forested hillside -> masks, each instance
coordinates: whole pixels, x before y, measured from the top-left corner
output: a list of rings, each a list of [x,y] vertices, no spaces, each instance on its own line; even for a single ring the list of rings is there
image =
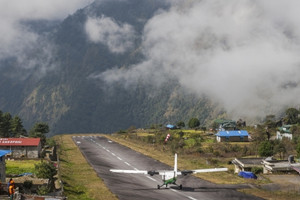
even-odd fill
[[[100,80],[93,77],[104,71],[113,68],[126,68],[140,62],[144,57],[141,46],[142,34],[145,25],[154,14],[168,8],[168,3],[158,0],[133,0],[129,1],[113,1],[95,2],[71,15],[61,22],[55,21],[30,21],[24,22],[31,29],[43,35],[37,46],[32,46],[27,52],[25,56],[27,60],[35,61],[30,74],[28,68],[18,69],[19,65],[33,64],[21,62],[16,58],[9,58],[1,60],[0,77],[0,109],[6,112],[10,112],[21,117],[26,128],[31,127],[34,122],[41,121],[49,123],[51,134],[83,132],[102,132],[106,133],[125,129],[131,126],[140,127],[150,126],[152,124],[174,123],[180,120],[186,120],[192,117],[197,117],[203,123],[210,118],[219,114],[215,106],[206,98],[200,99],[180,88],[177,81],[171,80],[159,88],[155,87],[144,87],[143,80],[140,80],[141,84],[133,88],[126,88],[122,84],[109,87]],[[130,44],[122,48],[118,46],[112,49],[109,43],[93,41],[89,39],[86,26],[88,20],[99,24],[106,20],[125,31],[127,26],[134,30],[134,38],[128,38]],[[51,55],[46,49],[51,49]]]

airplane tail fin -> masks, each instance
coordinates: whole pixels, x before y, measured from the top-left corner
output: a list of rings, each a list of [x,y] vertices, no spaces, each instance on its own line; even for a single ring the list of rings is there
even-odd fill
[[[175,153],[174,164],[174,172],[177,176],[177,153]]]

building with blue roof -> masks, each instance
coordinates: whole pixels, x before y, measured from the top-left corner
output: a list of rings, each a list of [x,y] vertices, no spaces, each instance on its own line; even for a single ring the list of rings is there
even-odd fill
[[[5,159],[5,155],[11,153],[11,151],[9,150],[0,150],[0,179],[2,183],[5,183],[6,173],[5,175],[6,166]]]
[[[249,133],[245,130],[232,130],[230,131],[220,131],[216,134],[216,138],[218,142],[248,142]]]
[[[166,127],[168,129],[177,129],[177,127],[176,126],[171,124],[167,124]]]

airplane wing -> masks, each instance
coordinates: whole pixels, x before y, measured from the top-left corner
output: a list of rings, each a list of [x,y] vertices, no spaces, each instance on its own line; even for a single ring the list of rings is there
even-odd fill
[[[148,174],[152,176],[160,173],[156,171],[137,170],[126,170],[114,169],[110,169],[111,172],[118,173],[122,173],[137,174]]]
[[[204,169],[188,170],[178,171],[177,174],[178,175],[196,174],[197,173],[214,172],[223,172],[228,171],[228,168],[213,168],[209,169]]]

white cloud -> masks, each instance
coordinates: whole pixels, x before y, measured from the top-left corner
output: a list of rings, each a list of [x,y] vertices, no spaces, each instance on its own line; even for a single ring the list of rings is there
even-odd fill
[[[130,66],[130,70],[109,70],[98,76],[110,84],[120,81],[126,86],[137,83],[141,77],[146,84],[158,85],[169,78],[177,79],[182,87],[195,94],[208,96],[213,100],[222,104],[229,113],[236,117],[247,117],[252,118],[259,117],[280,112],[288,106],[299,106],[300,90],[300,24],[299,20],[300,14],[298,10],[300,2],[295,0],[288,1],[246,0],[205,0],[199,1],[195,0],[185,4],[176,5],[168,11],[159,13],[149,21],[144,30],[143,50],[147,60],[137,65]]]
[[[44,0],[28,0],[24,1],[14,0],[0,0],[0,13],[1,19],[11,19],[15,21],[22,19],[62,19],[69,15],[73,13],[78,9],[83,7],[93,2],[93,0],[50,0],[52,1]]]
[[[111,18],[103,16],[101,18],[97,18],[89,17],[86,22],[85,27],[86,32],[90,41],[97,43],[102,43],[108,46],[108,47],[111,52],[118,53],[123,53],[129,49],[132,48],[134,40],[135,34],[134,28],[130,25],[126,23],[122,24],[118,23]]]
[[[42,38],[38,34],[31,31],[23,22],[30,20],[61,20],[76,11],[76,10],[85,6],[92,2],[92,0],[50,0],[52,1],[44,0],[28,0],[24,1],[14,0],[0,0],[0,39],[0,60],[14,57],[19,63],[20,67],[28,69],[36,65],[37,59],[33,60],[25,60],[29,58],[25,55],[31,47],[38,45],[45,44],[44,48],[48,48],[53,45],[48,44],[44,41],[40,41]],[[51,56],[51,49],[47,50],[43,49],[44,54],[41,56]],[[46,66],[42,63],[43,72]]]

